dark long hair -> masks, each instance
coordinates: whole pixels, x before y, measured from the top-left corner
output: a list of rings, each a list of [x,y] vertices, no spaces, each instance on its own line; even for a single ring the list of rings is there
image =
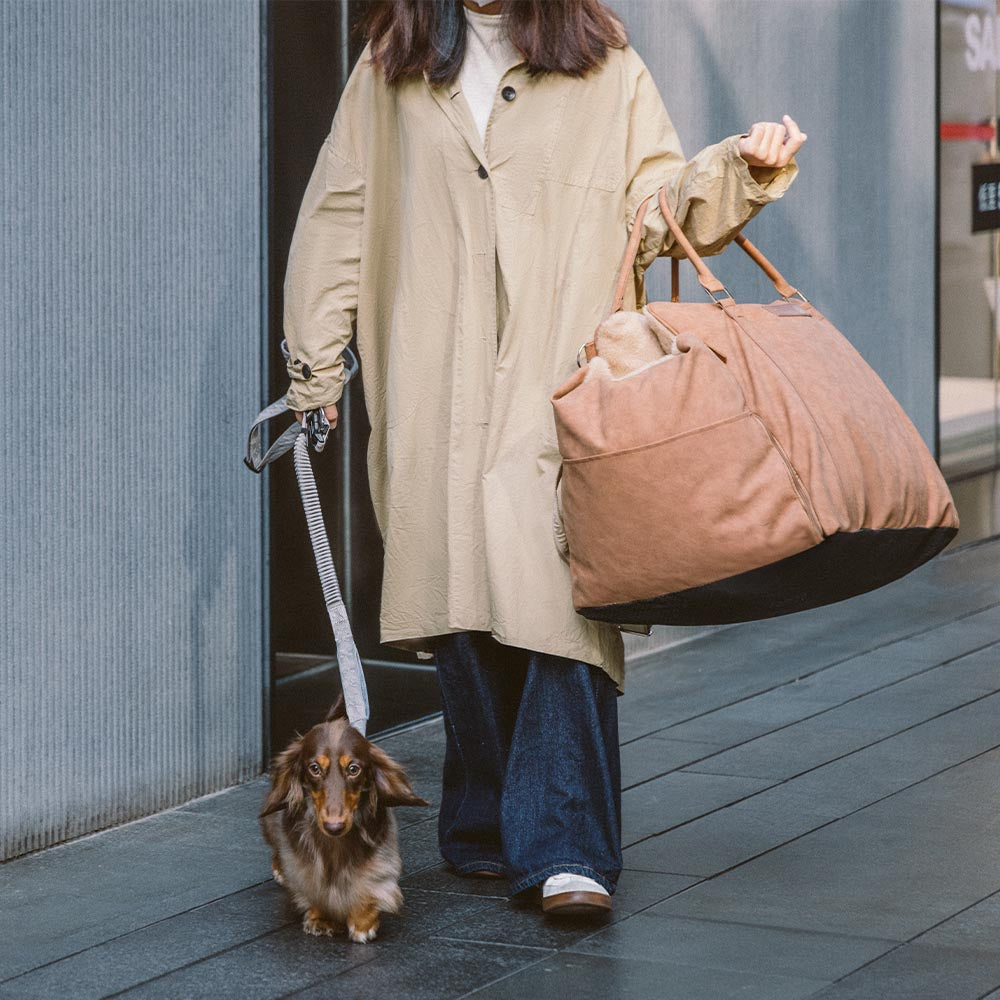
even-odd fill
[[[458,77],[465,51],[466,25],[462,0],[369,0],[354,29],[371,42],[372,63],[381,68],[389,85],[404,77],[421,74],[426,69],[432,85],[450,84]],[[552,71],[580,77],[605,60],[608,48],[622,48],[628,43],[622,19],[600,0],[505,0],[499,17],[511,43],[524,55],[530,77]]]

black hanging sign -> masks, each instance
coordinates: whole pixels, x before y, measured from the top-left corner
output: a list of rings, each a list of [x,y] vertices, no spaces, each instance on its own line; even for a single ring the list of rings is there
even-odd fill
[[[1000,162],[973,164],[972,171],[972,233],[1000,229]]]

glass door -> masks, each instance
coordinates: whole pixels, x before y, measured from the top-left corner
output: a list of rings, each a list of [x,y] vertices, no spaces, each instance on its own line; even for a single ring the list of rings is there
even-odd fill
[[[282,338],[282,286],[289,247],[302,195],[348,76],[363,46],[349,30],[358,12],[358,3],[344,0],[267,0],[265,9],[268,44],[267,96],[270,373],[268,401],[282,394],[289,384],[279,346]],[[369,494],[366,453],[370,429],[363,393],[363,371],[348,383],[338,407],[339,420],[322,453],[311,457],[341,588],[365,671],[371,710],[367,733],[374,737],[441,710],[433,662],[378,643],[383,550]],[[269,466],[270,621],[272,661],[269,722],[272,753],[284,747],[296,731],[303,732],[322,719],[340,690],[335,641],[325,608],[290,455]]]
[[[956,544],[1000,533],[1000,358],[1000,159],[997,147],[998,71],[1000,67],[1000,21],[995,0],[940,0],[939,5],[939,200],[938,204],[939,462],[951,489],[962,521]]]

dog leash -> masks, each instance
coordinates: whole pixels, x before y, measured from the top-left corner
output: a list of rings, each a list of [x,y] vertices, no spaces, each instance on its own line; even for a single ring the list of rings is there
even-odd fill
[[[244,464],[254,473],[261,473],[266,466],[292,448],[295,472],[326,606],[335,637],[337,658],[348,721],[364,736],[369,716],[369,705],[363,668],[340,589],[326,530],[309,453],[310,446],[318,453],[323,450],[331,427],[322,409],[308,410],[304,415],[304,425],[295,420],[262,455],[261,436],[263,424],[289,409],[285,394],[260,411],[250,428]],[[359,371],[359,363],[351,350],[345,346],[344,352],[347,358],[345,384]],[[281,350],[286,362],[290,356],[286,341],[282,339]]]

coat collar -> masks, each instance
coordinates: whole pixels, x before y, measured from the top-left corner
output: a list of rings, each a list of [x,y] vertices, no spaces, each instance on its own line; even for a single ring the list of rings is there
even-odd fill
[[[433,86],[428,79],[428,72],[425,68],[422,75],[430,94],[452,124],[463,137],[472,152],[484,165],[488,165],[484,145],[468,104],[463,94],[458,80],[447,86]],[[518,70],[528,62],[522,57],[518,62],[510,64],[503,72],[498,88],[507,75],[514,70]]]

